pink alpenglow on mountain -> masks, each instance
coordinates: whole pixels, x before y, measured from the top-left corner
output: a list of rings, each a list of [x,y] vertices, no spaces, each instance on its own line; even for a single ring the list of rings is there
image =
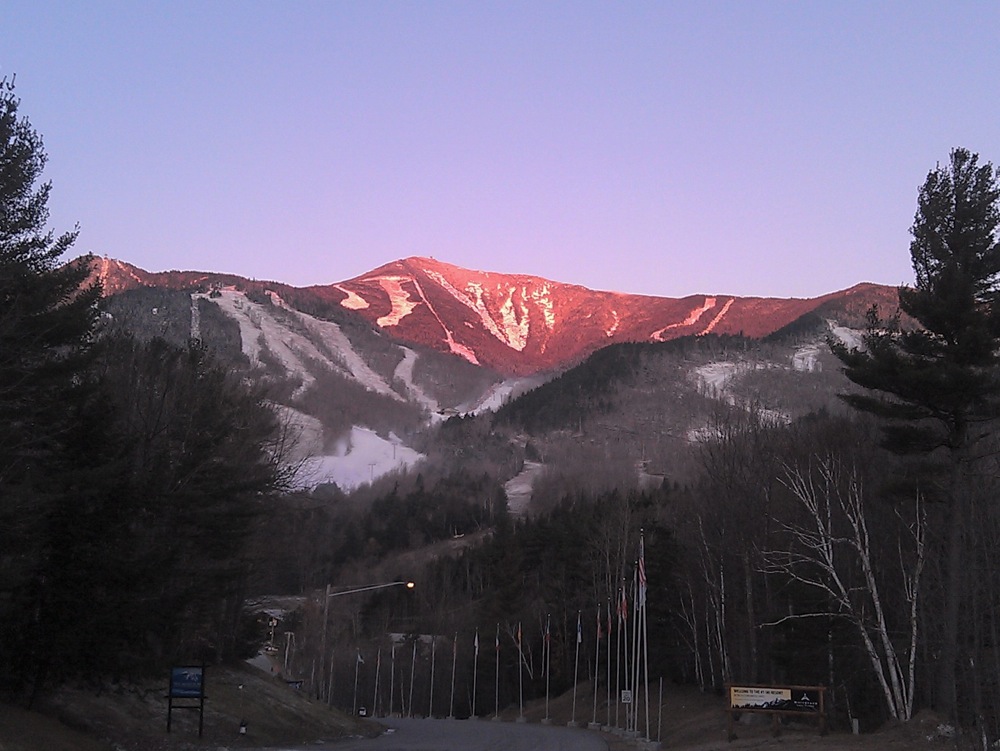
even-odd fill
[[[764,337],[811,313],[847,326],[863,327],[865,312],[875,303],[885,315],[897,308],[897,288],[866,283],[813,299],[744,297],[721,294],[694,294],[680,299],[599,291],[531,276],[471,270],[427,258],[413,257],[392,262],[341,283],[296,288],[277,282],[252,281],[233,274],[189,271],[148,272],[123,262],[107,258],[93,260],[93,275],[100,278],[107,295],[142,286],[181,289],[224,287],[270,293],[283,300],[338,306],[344,311],[361,317],[399,343],[424,346],[509,375],[526,375],[563,368],[608,344],[622,342],[652,342],[709,334],[740,334],[753,338]]]
[[[524,374],[562,367],[609,343],[663,341],[689,335],[738,334],[759,339],[811,312],[828,306],[847,313],[858,323],[873,302],[887,309],[895,308],[896,288],[867,284],[814,299],[783,299],[736,297],[729,295],[695,295],[678,299],[598,291],[530,276],[473,271],[428,258],[415,257],[392,262],[353,279],[331,286],[340,296],[339,303],[386,330],[394,338],[449,352],[508,374]]]

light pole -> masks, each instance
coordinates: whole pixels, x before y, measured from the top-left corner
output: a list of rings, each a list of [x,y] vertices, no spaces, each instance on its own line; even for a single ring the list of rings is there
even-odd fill
[[[408,589],[413,589],[416,584],[412,581],[398,580],[384,583],[348,587],[340,591],[331,591],[331,585],[327,584],[324,600],[324,611],[321,644],[321,652],[320,671],[322,675],[325,662],[329,607],[329,600],[335,597],[381,589],[398,586],[404,586]]]

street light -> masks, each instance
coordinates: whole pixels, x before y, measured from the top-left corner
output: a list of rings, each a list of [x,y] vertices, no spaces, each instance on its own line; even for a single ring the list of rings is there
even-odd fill
[[[397,586],[404,586],[408,589],[413,589],[416,584],[412,581],[394,581],[392,582],[354,587],[342,591],[334,592],[330,591],[330,585],[327,585],[326,597],[329,598],[379,589]]]
[[[331,585],[326,585],[326,594],[324,600],[324,608],[321,644],[321,676],[326,656],[327,631],[329,608],[329,600],[335,597],[392,587],[401,586],[411,590],[415,588],[415,582],[409,581],[399,580],[385,583],[350,587],[342,591],[334,592],[331,591]]]

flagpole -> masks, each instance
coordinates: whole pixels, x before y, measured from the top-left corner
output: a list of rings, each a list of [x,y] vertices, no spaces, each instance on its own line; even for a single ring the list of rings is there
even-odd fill
[[[390,718],[393,714],[394,696],[395,663],[395,644],[393,643],[391,647],[391,661],[390,684],[390,692],[388,714]]]
[[[330,667],[327,691],[327,702],[329,707],[332,707],[333,703],[334,670],[335,647],[331,648],[330,659]]]
[[[356,657],[356,667],[353,697],[353,709],[352,714],[357,717],[357,695],[359,671],[360,665],[364,662],[358,650]]]
[[[546,686],[545,716],[543,719],[543,724],[549,724],[551,721],[549,714],[549,706],[550,666],[550,654],[551,650],[550,635],[550,614],[547,615],[544,638],[545,660]]]
[[[642,618],[642,628],[643,636],[642,640],[643,652],[644,697],[645,707],[646,741],[650,740],[649,695],[649,689],[648,682],[649,678],[648,665],[648,624],[646,602],[648,583],[644,557],[644,536],[642,530],[640,531],[639,580],[641,596]]]
[[[639,676],[640,672],[639,663],[640,612],[638,582],[638,564],[633,574],[633,590],[634,594],[633,611],[633,632],[632,651],[633,655],[632,670],[632,702],[631,723],[629,729],[633,736],[638,736],[638,708]]]
[[[525,722],[523,707],[523,676],[522,678],[523,666],[522,635],[521,623],[519,621],[517,634],[518,656],[519,697],[519,711],[518,722]]]
[[[499,720],[499,668],[500,650],[499,627],[499,622],[496,626],[495,649],[495,709],[494,720]]]
[[[659,682],[658,718],[658,723],[657,742],[660,742],[662,731],[662,721],[663,699],[663,677],[660,675]]]
[[[376,718],[378,715],[378,703],[379,683],[380,673],[381,651],[381,647],[378,648],[377,656],[373,698],[371,716]]]
[[[567,725],[571,727],[576,727],[577,725],[575,718],[578,677],[579,655],[580,646],[582,639],[581,611],[578,611],[577,630],[575,656],[574,683],[571,721]]]
[[[419,637],[414,640],[411,659],[411,670],[409,690],[408,712],[408,716],[412,718],[413,714],[413,696],[415,672],[415,661],[418,641]]]
[[[451,689],[448,719],[454,719],[454,705],[455,683],[457,656],[457,633],[456,631],[453,642],[453,663],[451,677]]]
[[[436,656],[436,636],[432,636],[432,654],[430,676],[430,689],[429,700],[428,717],[433,719],[433,706],[434,684],[435,654]]]
[[[599,656],[602,633],[601,612],[599,604],[596,610],[596,628],[595,651],[595,665],[593,677],[593,703],[592,720],[588,727],[595,730],[598,726],[596,721],[597,705],[597,699],[599,691],[599,675],[600,661]]]
[[[476,719],[476,703],[477,681],[478,664],[479,644],[479,637],[478,628],[477,628],[474,641],[474,670],[473,677],[472,700],[472,709],[470,717],[472,719]]]
[[[622,647],[623,623],[623,607],[622,603],[624,596],[624,580],[623,580],[616,606],[617,623],[616,654],[616,687],[615,716],[615,727],[617,730],[620,726],[621,687],[622,667],[621,663]]]
[[[612,629],[612,620],[610,598],[607,603],[607,636],[608,642],[606,656],[607,690],[606,725],[609,730],[611,726],[611,658],[610,645]]]

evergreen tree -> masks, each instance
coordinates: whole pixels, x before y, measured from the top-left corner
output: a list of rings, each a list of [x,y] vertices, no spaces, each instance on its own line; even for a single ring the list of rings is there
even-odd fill
[[[960,655],[960,612],[965,605],[966,540],[976,492],[971,478],[976,446],[987,433],[983,425],[1000,414],[1000,381],[996,380],[1000,339],[1000,307],[997,296],[1000,285],[1000,245],[996,236],[1000,218],[1000,173],[989,163],[980,166],[977,156],[964,149],[953,150],[948,165],[934,168],[920,189],[910,248],[916,285],[899,289],[900,309],[919,325],[911,330],[903,330],[899,315],[884,321],[872,310],[863,349],[848,349],[840,343],[832,345],[849,378],[868,392],[844,397],[856,407],[886,418],[885,445],[898,453],[921,456],[924,469],[935,469],[933,489],[943,505],[943,583],[936,704],[943,710],[954,713],[959,700],[956,664],[972,655]]]
[[[76,230],[57,236],[46,228],[51,183],[38,184],[47,159],[41,139],[25,118],[18,118],[18,101],[9,82],[0,80],[0,427],[0,483],[20,482],[28,476],[42,458],[56,450],[66,423],[67,394],[72,391],[95,324],[99,287],[80,290],[88,272],[87,264],[60,265],[60,259],[77,238]]]
[[[77,416],[88,391],[81,374],[87,365],[97,313],[98,286],[82,289],[88,265],[61,265],[60,259],[76,239],[76,230],[58,235],[47,229],[50,183],[39,183],[46,159],[42,141],[26,119],[18,116],[19,99],[14,94],[12,82],[0,81],[0,676],[6,684],[17,684],[16,664],[32,656],[18,651],[16,638],[29,629],[44,589],[54,592],[60,584],[46,579],[42,573],[48,560],[61,552],[45,543],[56,529],[73,530],[61,514],[65,499],[55,488],[74,486],[75,467],[69,457]]]

